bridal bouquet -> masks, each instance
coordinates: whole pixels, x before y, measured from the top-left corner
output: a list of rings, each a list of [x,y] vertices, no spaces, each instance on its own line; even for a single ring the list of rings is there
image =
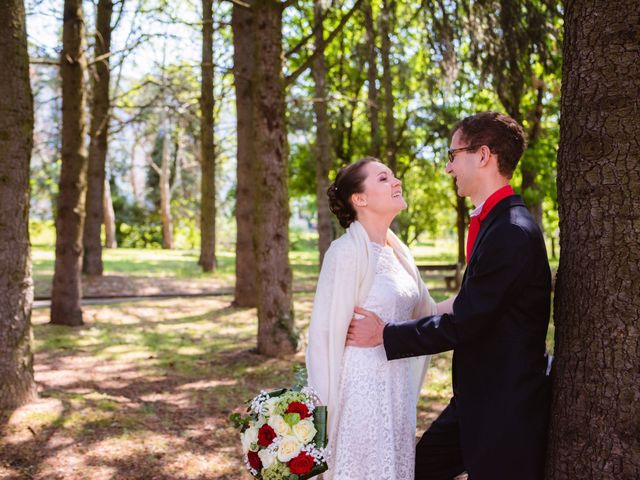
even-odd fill
[[[326,429],[326,407],[318,405],[318,398],[308,386],[299,390],[291,389],[283,389],[271,392],[262,392],[252,400],[247,415],[233,414],[230,418],[241,431],[241,438],[244,460],[248,470],[254,478],[265,480],[303,480],[308,479],[327,470]]]

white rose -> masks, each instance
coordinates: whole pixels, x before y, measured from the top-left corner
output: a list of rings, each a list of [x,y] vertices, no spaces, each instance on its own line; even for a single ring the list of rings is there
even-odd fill
[[[267,417],[273,415],[274,411],[276,407],[279,402],[279,398],[277,397],[270,397],[269,399],[264,402],[263,411]]]
[[[285,463],[298,455],[303,445],[296,436],[287,436],[282,439],[278,448],[277,457],[279,461]]]
[[[272,427],[278,436],[286,436],[291,434],[291,427],[286,422],[282,416],[278,415],[275,415],[269,418],[268,425]]]
[[[254,427],[250,427],[241,434],[241,439],[243,451],[246,454],[250,449],[252,443],[257,443],[258,439],[258,428]]]
[[[308,419],[304,419],[295,424],[292,429],[294,434],[302,443],[306,444],[310,442],[316,435],[317,431],[312,421]]]
[[[262,463],[263,467],[263,468],[267,468],[272,465],[276,458],[276,456],[272,450],[270,449],[263,449],[258,452],[258,455]]]

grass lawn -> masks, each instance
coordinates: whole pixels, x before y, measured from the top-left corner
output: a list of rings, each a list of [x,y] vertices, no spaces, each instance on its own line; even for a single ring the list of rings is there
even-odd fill
[[[159,300],[85,307],[86,325],[78,329],[48,325],[48,309],[35,309],[33,315],[36,354],[35,367],[40,399],[0,419],[0,479],[62,479],[66,480],[137,479],[249,479],[243,468],[238,436],[227,420],[229,414],[260,390],[290,385],[293,380],[293,365],[305,363],[302,352],[282,359],[268,359],[253,352],[257,330],[255,310],[230,308],[231,297]],[[450,355],[437,355],[433,360],[419,405],[419,430],[424,429],[443,407],[450,395]],[[297,294],[295,298],[297,328],[305,332],[312,305],[312,294]]]
[[[120,284],[123,293],[130,293],[134,291],[158,293],[184,290],[215,291],[231,292],[235,281],[235,252],[222,250],[217,251],[218,269],[211,273],[203,273],[197,264],[199,252],[195,250],[175,250],[118,248],[103,250],[104,277],[84,277],[84,293],[87,297],[109,295],[116,295]],[[297,249],[290,252],[289,257],[293,273],[294,286],[300,291],[313,291],[319,270],[318,261],[318,254],[313,243],[294,242]],[[53,247],[40,244],[32,247],[33,274],[36,298],[46,298],[50,296],[51,286],[54,270],[55,252]],[[449,241],[437,241],[416,246],[414,253],[417,263],[455,263],[455,245]]]
[[[231,292],[235,281],[235,256],[233,252],[225,251],[217,251],[218,267],[215,272],[203,273],[197,263],[199,252],[194,250],[126,249],[103,249],[104,277],[84,277],[84,289],[86,297],[101,296],[103,292],[117,296],[118,284],[121,284],[122,293],[127,294],[138,290],[142,296],[151,289],[155,293],[198,290],[205,292],[210,290]],[[46,298],[50,296],[51,284],[54,272],[55,251],[53,247],[41,246],[33,246],[32,251],[33,275],[36,298]],[[319,272],[317,251],[313,250],[292,251],[289,256],[293,274],[294,285],[303,290],[313,290]]]

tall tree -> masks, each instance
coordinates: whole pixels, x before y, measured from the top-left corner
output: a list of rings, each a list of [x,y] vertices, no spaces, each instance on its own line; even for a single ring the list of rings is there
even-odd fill
[[[640,478],[640,437],[638,433],[638,414],[640,358],[640,338],[638,332],[638,313],[640,309],[640,250],[637,245],[640,234],[640,124],[637,117],[640,104],[640,17],[636,0],[591,1],[573,0],[566,3],[561,102],[560,146],[558,153],[558,192],[561,254],[554,299],[555,341],[555,358],[552,409],[547,464],[547,478],[554,480],[575,478],[622,479]]]
[[[82,268],[84,273],[92,275],[102,275],[103,269],[101,235],[101,230],[104,218],[105,192],[105,172],[108,147],[108,136],[110,101],[109,95],[110,79],[110,48],[112,27],[111,22],[113,7],[113,0],[99,0],[97,7],[96,29],[94,49],[95,53],[94,64],[91,115],[87,194],[86,195],[86,215],[83,239],[84,252]]]
[[[314,109],[316,121],[316,192],[318,243],[320,264],[322,264],[324,255],[333,239],[333,231],[327,193],[329,184],[328,175],[333,163],[330,126],[328,114],[328,101],[326,89],[327,71],[326,59],[324,51],[326,47],[325,43],[323,22],[324,10],[322,0],[314,0],[314,30],[316,54],[312,66],[312,72],[315,88]]]
[[[51,316],[51,323],[74,326],[83,324],[80,302],[81,296],[81,268],[83,247],[82,242],[85,206],[87,163],[87,152],[85,144],[86,127],[85,116],[85,96],[84,78],[87,66],[84,54],[84,24],[81,0],[64,0],[63,46],[60,58],[60,68],[62,83],[62,126],[61,167],[56,224],[56,254],[52,289]]]
[[[285,87],[290,84],[309,68],[319,53],[318,49],[285,79],[282,70],[282,22],[283,10],[289,3],[275,0],[262,0],[251,5],[252,14],[253,70],[251,79],[253,152],[254,164],[251,168],[254,192],[253,213],[253,239],[256,263],[255,267],[258,314],[258,351],[269,356],[278,356],[294,352],[297,346],[297,336],[294,325],[291,285],[291,271],[288,258],[289,243],[288,234],[289,209],[288,202],[288,151],[285,112]],[[348,20],[359,7],[362,0],[357,0],[350,11],[345,15],[327,39],[327,44],[339,33]]]
[[[202,0],[202,51],[201,72],[202,76],[200,105],[201,111],[200,141],[201,145],[201,206],[200,210],[201,216],[201,251],[199,264],[205,272],[213,271],[216,266],[216,251],[215,247],[216,237],[216,199],[215,166],[214,119],[214,101],[213,88],[214,78],[213,55],[213,0]]]
[[[173,249],[173,223],[171,213],[171,204],[170,165],[171,156],[170,149],[171,144],[170,139],[169,122],[165,118],[163,129],[163,133],[161,151],[161,163],[159,168],[153,162],[152,167],[157,169],[156,171],[159,176],[160,202],[160,209],[162,224],[163,241],[162,246],[163,249]]]
[[[371,145],[369,155],[380,158],[382,139],[379,124],[379,95],[377,83],[378,79],[377,62],[376,37],[374,17],[371,0],[365,0],[362,5],[365,26],[366,30],[367,64],[367,84],[368,98],[367,109],[370,126]]]
[[[117,242],[115,230],[115,215],[111,193],[110,185],[108,179],[105,178],[104,186],[103,207],[103,222],[105,230],[105,248],[117,248]]]
[[[234,78],[237,124],[236,132],[237,143],[236,222],[237,226],[236,247],[236,279],[234,297],[234,305],[241,307],[256,307],[257,303],[256,265],[257,261],[254,243],[254,208],[255,198],[253,172],[255,155],[252,88],[254,71],[254,49],[253,12],[250,7],[233,2],[232,23],[234,50]]]
[[[393,74],[391,64],[392,50],[391,37],[394,33],[395,17],[395,10],[396,4],[395,0],[382,0],[382,10],[380,18],[381,54],[382,58],[383,74],[384,101],[385,121],[385,159],[388,166],[395,173],[397,169],[396,144],[396,135],[394,109]]]
[[[29,64],[24,5],[22,0],[9,0],[0,11],[0,63],[3,67],[0,72],[0,246],[0,348],[0,410],[16,407],[30,400],[35,394],[32,347],[31,342],[31,311],[33,296],[28,226],[29,210],[29,168],[33,139],[33,101],[29,79]]]
[[[255,171],[259,172],[254,185],[256,197],[261,200],[254,203],[255,241],[257,257],[258,303],[258,351],[268,356],[277,356],[295,352],[298,338],[295,334],[291,286],[292,279],[288,256],[289,245],[288,232],[289,211],[287,178],[288,174],[288,149],[286,133],[284,83],[282,67],[282,16],[284,4],[276,0],[263,0],[255,3],[253,8],[254,52],[255,63],[253,79],[253,112],[255,147]]]

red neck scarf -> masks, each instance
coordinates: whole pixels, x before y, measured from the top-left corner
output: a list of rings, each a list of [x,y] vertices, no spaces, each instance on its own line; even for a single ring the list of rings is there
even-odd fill
[[[466,249],[467,263],[469,262],[473,247],[479,232],[482,222],[493,208],[497,204],[502,200],[510,196],[515,195],[515,193],[511,185],[506,185],[496,191],[486,199],[479,214],[471,218],[469,226],[467,244]]]

